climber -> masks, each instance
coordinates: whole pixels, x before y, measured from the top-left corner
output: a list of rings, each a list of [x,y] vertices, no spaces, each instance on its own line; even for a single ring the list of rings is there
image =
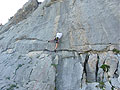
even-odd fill
[[[55,40],[51,40],[47,42],[55,42],[56,43],[55,50],[54,49],[55,53],[57,48],[58,48],[59,40],[61,39],[62,35],[62,33],[57,33],[55,38],[53,39]]]

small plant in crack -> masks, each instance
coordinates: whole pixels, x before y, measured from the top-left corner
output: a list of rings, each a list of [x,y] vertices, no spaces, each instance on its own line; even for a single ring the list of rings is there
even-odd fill
[[[111,90],[115,90],[115,87],[113,86],[112,85]]]
[[[55,67],[56,68],[57,68],[57,64],[51,64],[51,66]]]
[[[20,88],[16,85],[18,84],[11,84],[9,88],[6,89],[9,90],[14,90],[14,88]]]
[[[110,68],[110,66],[106,64],[104,64],[99,67],[103,69],[103,71],[107,74],[108,82],[110,77],[110,75],[109,77],[108,72]],[[98,86],[103,90],[105,90],[105,85],[103,81],[104,75],[102,78],[102,81],[100,81]]]
[[[105,74],[106,72],[107,76],[107,77],[109,81],[110,75],[109,77],[108,72],[110,68],[110,66],[106,64],[104,64],[99,68],[102,68]],[[104,77],[104,76],[103,74],[102,81]]]
[[[10,80],[10,77],[6,77],[7,80]]]
[[[99,81],[99,85],[100,89],[105,90],[105,83],[101,81],[100,83]]]
[[[114,48],[112,51],[116,54],[119,54],[120,52],[120,50]]]
[[[57,90],[55,86],[54,90]]]
[[[110,66],[106,64],[104,64],[99,68],[102,68],[104,72],[108,72],[110,68]]]
[[[104,82],[102,81],[101,80],[97,86],[96,84],[97,89],[99,86],[100,89],[105,90],[105,86],[106,87]]]
[[[17,70],[25,64],[19,64],[16,70]]]

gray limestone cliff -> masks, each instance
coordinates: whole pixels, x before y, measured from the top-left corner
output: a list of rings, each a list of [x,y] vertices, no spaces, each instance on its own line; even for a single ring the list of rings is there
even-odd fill
[[[29,0],[29,2],[24,5],[23,8],[18,11],[8,23],[0,27],[0,90],[120,90],[120,0],[46,0],[42,3],[38,5],[38,2],[35,0]],[[55,43],[49,43],[46,41],[53,39],[57,32],[62,32],[63,36],[60,41],[59,45],[57,49],[57,52],[53,52],[55,47]]]

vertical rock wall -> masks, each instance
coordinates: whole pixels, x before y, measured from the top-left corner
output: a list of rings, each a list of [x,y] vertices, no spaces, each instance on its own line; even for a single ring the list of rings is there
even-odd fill
[[[23,5],[31,12],[29,14],[25,14],[26,18],[21,20],[13,25],[9,24],[13,21],[10,21],[5,25],[0,28],[0,90],[119,90],[120,88],[120,33],[120,1],[118,0],[57,0],[46,0],[38,6],[37,0],[30,0],[27,4]],[[56,53],[53,51],[55,47],[55,43],[48,43],[48,41],[54,38],[57,32],[62,32],[63,36],[57,49]],[[29,10],[29,6],[33,5],[33,8]],[[19,16],[19,11],[14,17]],[[12,20],[17,20],[13,18]]]

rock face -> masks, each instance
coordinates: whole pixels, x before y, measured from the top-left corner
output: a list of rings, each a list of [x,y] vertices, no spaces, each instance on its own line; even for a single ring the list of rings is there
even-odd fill
[[[22,7],[26,7],[24,13],[20,10],[8,23],[0,28],[0,90],[105,90],[120,90],[120,11],[119,13],[120,7],[120,0],[46,0],[38,6],[37,0],[30,0]],[[56,43],[49,43],[46,41],[53,39],[57,32],[62,32],[63,36],[57,49],[57,53],[53,52]],[[23,15],[22,19],[18,19]],[[10,25],[11,22],[15,24]],[[18,20],[18,22],[15,21]]]
[[[34,10],[38,7],[38,3],[37,0],[30,0],[20,9],[19,9],[17,13],[12,17],[11,18],[10,22],[11,20],[11,24],[16,24],[25,19],[29,16],[30,16],[33,11],[36,11]]]

